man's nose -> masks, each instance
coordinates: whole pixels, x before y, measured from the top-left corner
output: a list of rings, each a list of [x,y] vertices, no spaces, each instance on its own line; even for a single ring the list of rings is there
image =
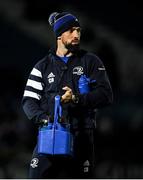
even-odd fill
[[[76,30],[73,31],[73,35],[75,38],[79,38],[80,37],[80,33]]]

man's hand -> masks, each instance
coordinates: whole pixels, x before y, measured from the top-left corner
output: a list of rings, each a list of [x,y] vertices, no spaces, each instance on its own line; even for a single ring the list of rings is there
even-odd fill
[[[62,89],[66,91],[61,97],[61,102],[62,102],[66,103],[71,101],[72,100],[73,94],[72,89],[66,86],[62,88]]]

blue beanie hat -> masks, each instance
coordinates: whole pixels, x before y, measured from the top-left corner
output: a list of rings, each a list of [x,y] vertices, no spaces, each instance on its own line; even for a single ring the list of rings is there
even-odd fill
[[[49,23],[52,27],[54,32],[55,32],[56,37],[60,36],[62,33],[66,31],[72,27],[80,27],[80,25],[78,19],[73,15],[67,12],[65,12],[59,13],[56,12],[52,13],[49,17]]]

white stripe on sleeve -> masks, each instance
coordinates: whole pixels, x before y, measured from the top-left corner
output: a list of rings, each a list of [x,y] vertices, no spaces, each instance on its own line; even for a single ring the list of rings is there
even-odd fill
[[[41,98],[42,97],[38,94],[37,93],[26,90],[24,92],[24,98],[25,96],[34,98],[40,100]]]
[[[39,82],[29,79],[28,80],[26,86],[30,86],[34,88],[39,90],[43,90],[42,84]]]
[[[34,75],[38,77],[42,78],[42,74],[41,73],[38,69],[34,68],[33,68],[31,72],[31,75]]]

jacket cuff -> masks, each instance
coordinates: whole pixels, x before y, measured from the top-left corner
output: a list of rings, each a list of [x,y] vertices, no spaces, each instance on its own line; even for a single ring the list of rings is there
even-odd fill
[[[50,119],[48,115],[46,114],[43,114],[39,115],[39,116],[36,121],[36,124],[40,124],[44,122],[44,119],[46,123],[47,122],[48,123]]]

